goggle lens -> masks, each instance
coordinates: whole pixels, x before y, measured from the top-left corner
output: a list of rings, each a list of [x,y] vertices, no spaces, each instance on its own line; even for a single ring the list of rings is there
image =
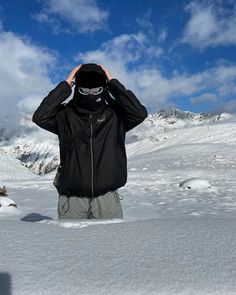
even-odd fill
[[[83,94],[84,95],[89,95],[89,93],[93,94],[94,95],[100,94],[103,90],[103,87],[89,88],[79,87],[78,89],[79,93]]]

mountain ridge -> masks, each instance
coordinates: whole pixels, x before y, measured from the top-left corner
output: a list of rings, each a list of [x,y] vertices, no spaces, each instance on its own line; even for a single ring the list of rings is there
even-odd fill
[[[0,148],[20,161],[22,165],[28,168],[36,174],[43,175],[54,171],[58,166],[60,157],[59,154],[59,144],[57,136],[40,128],[32,122],[31,117],[28,115],[23,117],[19,129],[13,132],[9,132],[1,127],[0,138]],[[226,122],[234,121],[236,118],[234,115],[227,113],[195,113],[174,108],[167,109],[161,109],[154,113],[149,113],[147,118],[142,123],[126,134],[126,145],[140,140],[147,139],[156,141],[156,144],[160,144],[167,140],[166,134],[172,130],[188,128],[195,126],[220,124]]]

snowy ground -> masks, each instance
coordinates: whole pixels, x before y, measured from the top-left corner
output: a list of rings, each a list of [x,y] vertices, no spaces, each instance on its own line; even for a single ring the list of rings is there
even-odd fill
[[[57,221],[57,194],[52,184],[54,173],[43,176],[38,176],[30,172],[17,161],[0,150],[0,184],[7,187],[9,197],[17,203],[18,208],[0,208],[0,228],[1,250],[0,277],[1,295],[60,294],[176,294],[236,294],[236,170],[235,148],[236,144],[236,123],[222,123],[213,125],[174,130],[158,135],[158,140],[145,139],[127,144],[128,166],[128,181],[125,187],[119,189],[119,193],[123,196],[122,205],[125,219],[103,220]],[[189,189],[179,186],[181,182],[194,178],[188,184],[193,186]]]

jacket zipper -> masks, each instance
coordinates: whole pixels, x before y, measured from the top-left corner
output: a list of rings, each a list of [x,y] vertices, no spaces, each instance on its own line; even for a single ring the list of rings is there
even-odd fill
[[[90,125],[91,129],[90,127],[91,131],[90,143],[91,159],[91,175],[92,191],[92,198],[94,194],[94,185],[93,181],[94,183],[93,174],[93,153],[92,138],[93,133],[92,122],[92,114],[90,114],[91,123]]]

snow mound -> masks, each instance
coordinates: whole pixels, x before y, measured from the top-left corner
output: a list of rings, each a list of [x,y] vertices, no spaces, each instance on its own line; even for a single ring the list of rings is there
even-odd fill
[[[202,189],[211,188],[211,184],[206,180],[198,178],[193,178],[180,182],[179,186],[185,189]]]
[[[8,207],[13,207],[13,208],[17,207],[16,203],[12,200],[10,198],[4,197],[0,197],[0,206],[1,208]]]

